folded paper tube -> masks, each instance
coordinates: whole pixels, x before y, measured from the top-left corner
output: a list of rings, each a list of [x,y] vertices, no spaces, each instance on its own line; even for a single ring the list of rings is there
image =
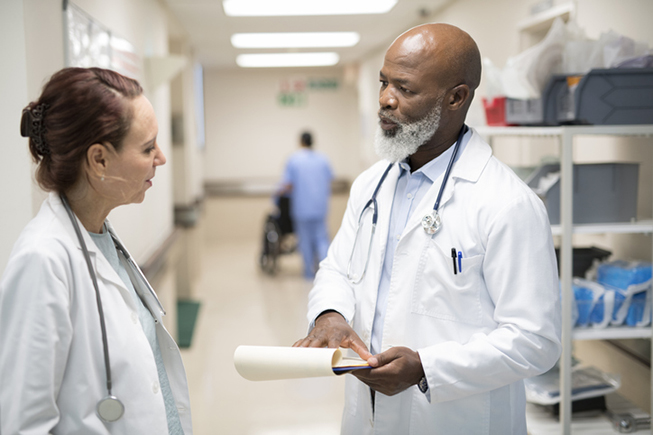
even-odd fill
[[[335,376],[359,368],[370,368],[363,359],[343,357],[342,349],[325,348],[278,347],[274,346],[239,346],[234,353],[234,364],[237,371],[243,378],[254,381],[289,379],[312,377]]]

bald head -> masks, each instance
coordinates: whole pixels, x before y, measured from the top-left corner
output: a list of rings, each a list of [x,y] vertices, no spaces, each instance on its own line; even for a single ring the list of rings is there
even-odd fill
[[[411,57],[414,62],[428,66],[429,72],[448,86],[455,86],[459,84],[466,84],[472,92],[479,86],[481,75],[481,62],[480,53],[476,44],[469,34],[457,27],[448,24],[438,23],[432,23],[418,26],[411,29],[402,34],[393,42],[388,51],[401,52],[400,56]]]
[[[398,149],[398,144],[410,145],[401,155],[410,155],[410,165],[413,170],[440,154],[455,142],[463,125],[475,91],[480,82],[481,68],[480,54],[477,45],[469,35],[457,27],[445,24],[426,24],[411,29],[399,36],[387,50],[380,74],[379,114],[381,131],[392,149]]]

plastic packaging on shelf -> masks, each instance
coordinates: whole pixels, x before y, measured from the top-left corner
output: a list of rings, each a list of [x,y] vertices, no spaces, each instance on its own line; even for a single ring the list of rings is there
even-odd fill
[[[615,290],[615,298],[611,324],[615,325],[644,326],[651,324],[651,263],[638,262],[614,261],[599,265],[597,272],[597,281],[607,289]]]
[[[601,371],[594,367],[581,365],[572,368],[572,390],[571,399],[572,401],[601,396],[615,391],[621,386],[619,374],[608,374]],[[559,369],[557,366],[544,374],[524,380],[527,401],[533,403],[541,405],[552,405],[560,402],[560,377]]]
[[[587,327],[591,325],[596,328],[604,328],[610,323],[614,305],[615,297],[615,291],[611,289],[607,289],[599,283],[584,279],[578,278],[573,278],[572,285],[574,293],[573,306],[573,324],[577,327]]]

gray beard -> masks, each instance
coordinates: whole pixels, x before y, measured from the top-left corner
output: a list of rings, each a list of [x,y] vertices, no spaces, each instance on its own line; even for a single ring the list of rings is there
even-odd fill
[[[416,152],[423,145],[431,139],[438,129],[441,116],[441,105],[442,99],[439,98],[434,108],[423,118],[417,121],[410,123],[400,123],[392,117],[385,114],[382,115],[398,125],[395,131],[385,131],[378,125],[375,136],[375,150],[378,156],[391,162],[398,162],[408,157]]]

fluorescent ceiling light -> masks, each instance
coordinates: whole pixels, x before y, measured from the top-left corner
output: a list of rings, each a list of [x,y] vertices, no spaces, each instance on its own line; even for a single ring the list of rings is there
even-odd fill
[[[232,45],[237,48],[302,48],[313,47],[350,47],[355,45],[359,42],[360,38],[359,34],[355,32],[299,32],[295,33],[239,33],[232,35],[231,40]]]
[[[331,66],[337,64],[339,60],[339,55],[334,52],[327,52],[323,53],[277,53],[255,54],[244,54],[238,55],[236,61],[239,66],[255,68],[260,67],[299,67],[322,66]]]
[[[343,15],[366,14],[378,14],[385,13],[391,10],[398,0],[223,0],[223,8],[227,16],[292,16],[315,15]]]

